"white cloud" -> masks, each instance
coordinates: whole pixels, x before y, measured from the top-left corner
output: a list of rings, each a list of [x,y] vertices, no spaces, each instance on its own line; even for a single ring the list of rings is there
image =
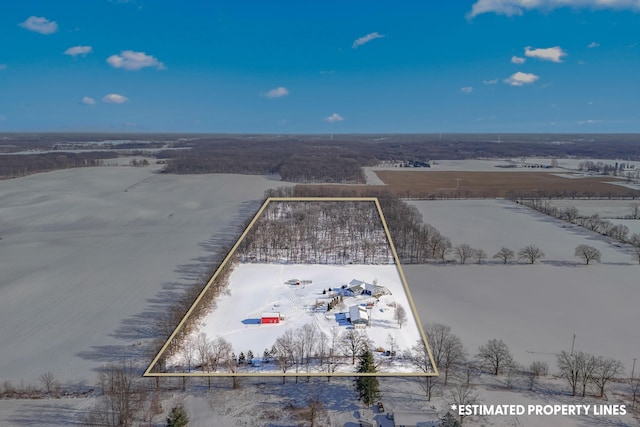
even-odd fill
[[[90,46],[84,46],[81,45],[77,46],[71,47],[66,50],[65,50],[64,54],[67,55],[73,56],[74,58],[79,55],[85,56],[88,54],[93,52],[92,47]]]
[[[281,86],[276,88],[272,89],[262,95],[268,98],[277,98],[286,96],[290,93],[289,92],[287,88]]]
[[[375,39],[380,38],[384,38],[385,36],[378,33],[379,32],[374,32],[366,35],[357,39],[353,42],[352,48],[357,48]]]
[[[494,85],[498,83],[499,79],[491,79],[489,80],[483,80],[483,84],[486,85]]]
[[[21,27],[31,31],[46,35],[55,33],[58,29],[58,24],[54,21],[50,21],[43,17],[30,16],[23,22],[19,24]]]
[[[113,93],[105,95],[102,99],[102,101],[106,103],[118,104],[122,104],[128,101],[128,98],[124,96],[119,94],[118,94]]]
[[[163,63],[156,58],[143,52],[137,52],[130,50],[125,50],[120,53],[120,55],[113,55],[107,58],[107,63],[115,68],[122,68],[126,70],[139,70],[148,67],[154,67],[157,69],[161,70],[166,68]]]
[[[85,96],[85,97],[82,98],[82,104],[89,105],[95,105],[96,103],[96,102],[93,98]]]
[[[526,84],[530,84],[533,83],[539,79],[539,76],[529,73],[517,72],[513,74],[508,78],[504,80],[504,82],[513,86],[522,86]]]
[[[517,64],[522,64],[526,62],[526,58],[516,56],[512,56],[511,61],[512,63]]]
[[[344,120],[344,118],[338,114],[337,113],[333,113],[333,114],[329,116],[324,118],[325,121],[329,123],[339,122]]]
[[[600,44],[594,41],[595,42],[592,42],[586,47],[591,48],[599,47],[600,45]]]
[[[7,69],[7,65],[5,64],[0,64],[0,71],[5,70]]]
[[[588,124],[596,124],[604,122],[601,120],[597,120],[589,119],[587,120],[582,120],[577,123],[581,125]]]
[[[322,70],[321,69],[320,74],[335,74],[335,70]]]
[[[461,88],[460,87],[460,91],[466,94],[468,94],[472,93],[473,89],[473,87],[471,86],[466,86]]]
[[[546,60],[558,63],[562,62],[562,58],[568,54],[558,46],[547,48],[541,48],[533,49],[530,47],[525,47],[525,54],[527,57],[538,58],[536,59]]]
[[[509,16],[518,15],[522,15],[525,11],[541,9],[546,11],[564,7],[603,9],[625,9],[640,10],[640,2],[637,0],[477,0],[473,5],[471,11],[467,14],[467,18],[471,19],[478,15],[486,13],[492,13]]]

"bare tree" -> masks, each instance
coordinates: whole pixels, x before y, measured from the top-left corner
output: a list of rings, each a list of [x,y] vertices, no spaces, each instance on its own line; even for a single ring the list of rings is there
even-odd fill
[[[640,204],[636,203],[634,203],[630,205],[630,211],[631,209],[630,218],[633,219],[640,219]]]
[[[548,375],[548,363],[540,361],[535,361],[531,363],[528,371],[529,385],[529,390],[533,390],[536,381],[539,377]]]
[[[394,354],[397,348],[397,340],[392,334],[388,334],[386,341],[387,345],[388,345],[388,349],[390,352],[390,354]]]
[[[593,374],[593,382],[598,389],[599,393],[599,397],[604,397],[606,384],[610,381],[621,375],[624,371],[624,367],[621,361],[610,358],[606,359],[602,358],[598,358],[597,366]]]
[[[427,373],[432,373],[434,370],[429,357],[427,349],[422,340],[417,340],[417,342],[411,349],[409,353],[409,360],[411,360],[414,366],[422,372]],[[431,401],[431,399],[435,389],[440,385],[440,377],[426,376],[424,377],[416,377],[419,385],[425,393],[427,401]]]
[[[444,375],[444,385],[447,385],[449,373],[450,369],[464,361],[466,357],[466,352],[459,337],[452,333],[450,327],[437,323],[432,323],[425,326],[425,332],[434,358],[434,362]]]
[[[50,394],[51,392],[55,387],[57,383],[56,377],[55,376],[52,372],[48,371],[39,376],[39,380],[43,385],[47,394]]]
[[[544,252],[534,245],[529,245],[521,249],[518,253],[518,258],[528,261],[531,265],[532,264],[545,257]]]
[[[459,407],[464,407],[468,405],[472,405],[477,403],[477,395],[473,393],[469,387],[464,385],[459,385],[454,387],[450,392],[451,403],[456,405]],[[460,419],[460,426],[462,426],[465,419],[467,415],[463,412],[461,412]]]
[[[274,345],[276,352],[275,357],[281,372],[286,373],[289,368],[294,365],[296,357],[295,346],[295,336],[293,330],[288,329],[282,336],[277,338]],[[283,375],[283,383],[285,382],[285,378]]]
[[[633,259],[636,261],[640,264],[640,246],[634,246],[632,250]]]
[[[485,251],[481,249],[474,249],[473,252],[473,256],[478,264],[481,264],[487,257],[487,255]]]
[[[575,256],[583,259],[587,265],[592,261],[596,261],[601,262],[601,255],[600,251],[596,248],[585,244],[580,244],[575,249]]]
[[[513,364],[514,360],[506,344],[502,340],[492,339],[488,341],[488,343],[479,347],[478,352],[478,357],[486,362],[491,368],[495,376],[498,375],[503,367]]]
[[[395,307],[394,320],[396,320],[398,324],[400,329],[401,329],[403,324],[407,322],[407,314],[403,306],[399,304]]]
[[[460,244],[460,245],[455,246],[454,251],[456,255],[459,259],[461,264],[465,264],[468,258],[472,257],[473,255],[473,249],[470,245],[466,244]]]
[[[366,332],[352,328],[345,331],[341,338],[342,346],[348,354],[352,359],[352,364],[355,364],[355,358],[364,351],[369,349],[371,342]]]
[[[588,385],[593,382],[595,372],[598,367],[600,362],[598,357],[593,355],[582,352],[578,352],[577,355],[579,378],[582,388],[582,397],[586,397],[586,390]]]
[[[515,254],[514,251],[505,247],[502,247],[494,256],[493,254],[493,259],[498,259],[502,260],[504,264],[506,264],[511,260],[515,258]]]
[[[557,362],[560,376],[567,381],[571,390],[572,395],[575,397],[580,378],[580,365],[578,361],[578,353],[570,353],[563,351],[558,355]]]
[[[129,427],[134,425],[136,415],[143,403],[141,390],[139,389],[138,382],[134,367],[130,363],[124,362],[117,365],[109,365],[102,369],[98,377],[98,382],[102,395],[98,400],[95,407],[90,410],[86,420],[86,424],[91,425],[97,425],[113,427]]]
[[[570,223],[574,223],[579,216],[579,213],[577,208],[573,207],[568,207],[562,212],[562,216]]]

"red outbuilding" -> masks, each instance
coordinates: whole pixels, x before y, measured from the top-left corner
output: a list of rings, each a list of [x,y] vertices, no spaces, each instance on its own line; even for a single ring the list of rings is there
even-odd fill
[[[271,312],[267,313],[263,313],[261,317],[261,324],[276,324],[280,322],[280,314],[277,312]]]

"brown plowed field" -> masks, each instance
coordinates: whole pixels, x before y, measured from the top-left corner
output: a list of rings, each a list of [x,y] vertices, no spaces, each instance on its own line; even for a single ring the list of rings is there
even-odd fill
[[[353,191],[359,195],[364,195],[373,190],[388,190],[400,197],[443,198],[470,197],[505,197],[508,192],[524,193],[528,195],[553,196],[586,196],[590,197],[601,196],[621,197],[640,196],[640,192],[631,189],[607,183],[617,180],[611,177],[594,177],[570,179],[543,172],[470,172],[448,171],[376,171],[377,175],[387,186],[324,185],[320,186],[309,185],[326,193],[332,189]]]

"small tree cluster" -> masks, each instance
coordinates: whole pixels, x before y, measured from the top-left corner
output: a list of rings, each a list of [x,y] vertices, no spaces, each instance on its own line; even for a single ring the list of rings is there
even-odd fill
[[[558,368],[560,372],[560,376],[566,380],[574,397],[580,389],[582,397],[586,396],[587,388],[591,385],[595,387],[600,397],[604,397],[606,385],[612,380],[622,374],[623,370],[623,366],[621,362],[614,359],[595,356],[581,351],[570,353],[563,351],[558,355],[557,362]]]
[[[469,244],[461,244],[454,247],[454,252],[458,259],[461,264],[465,264],[469,259],[474,259],[480,265],[484,259],[486,259],[487,255],[485,251],[481,249],[472,248]]]

